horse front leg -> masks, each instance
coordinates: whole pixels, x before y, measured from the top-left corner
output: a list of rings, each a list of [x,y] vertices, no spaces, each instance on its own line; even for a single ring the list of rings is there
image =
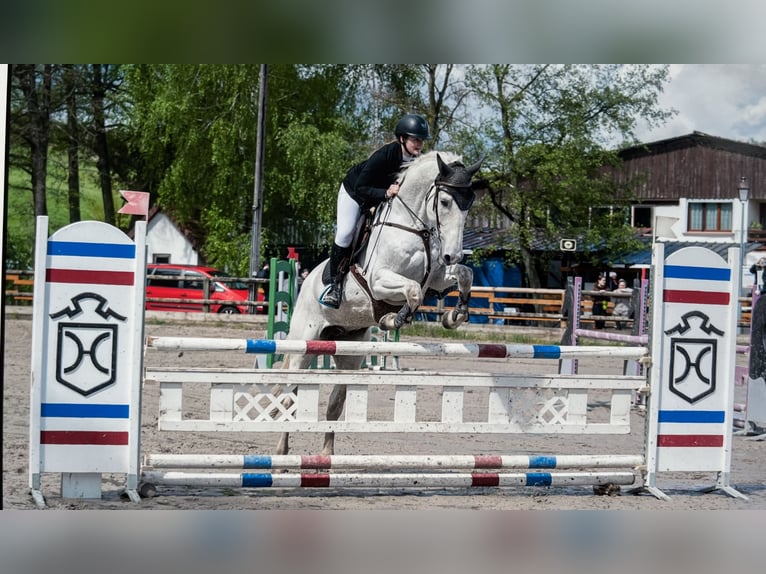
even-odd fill
[[[386,331],[398,329],[411,320],[414,313],[422,302],[423,296],[420,284],[390,270],[383,270],[378,272],[375,280],[369,283],[374,296],[377,300],[398,301],[404,299],[404,303],[398,312],[385,314],[379,321],[379,328]]]
[[[455,265],[445,270],[445,279],[452,282],[457,281],[459,294],[458,301],[455,308],[451,311],[445,312],[442,317],[442,325],[448,329],[455,329],[465,322],[469,319],[469,304],[473,279],[473,272],[471,268],[464,265]]]

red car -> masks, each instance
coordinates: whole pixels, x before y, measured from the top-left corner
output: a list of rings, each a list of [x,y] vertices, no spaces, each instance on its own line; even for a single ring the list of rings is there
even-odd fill
[[[206,279],[208,284],[210,304],[209,309],[210,313],[239,314],[248,314],[248,306],[241,303],[249,300],[248,285],[241,281],[221,281],[220,278],[230,277],[225,272],[211,267],[188,265],[162,264],[148,264],[147,269],[146,297],[145,310],[161,311],[203,312],[204,288]],[[266,313],[265,305],[256,306],[256,313]],[[257,299],[262,302],[265,298],[259,285]],[[158,299],[168,299],[163,301]]]

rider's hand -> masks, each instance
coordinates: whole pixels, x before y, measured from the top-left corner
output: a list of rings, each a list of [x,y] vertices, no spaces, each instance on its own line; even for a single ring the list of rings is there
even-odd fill
[[[390,185],[386,192],[386,199],[388,199],[392,198],[398,194],[399,192],[400,187],[398,183],[395,183]]]

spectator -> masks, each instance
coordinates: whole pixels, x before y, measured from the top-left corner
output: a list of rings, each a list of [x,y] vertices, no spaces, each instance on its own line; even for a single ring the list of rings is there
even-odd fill
[[[622,317],[627,319],[631,318],[631,299],[624,297],[614,298],[615,304],[613,312],[613,316],[618,317]],[[617,285],[617,289],[614,290],[615,293],[619,293],[632,294],[633,289],[628,287],[625,279],[619,278]],[[622,329],[623,325],[623,321],[615,320],[617,330]]]
[[[766,277],[764,277],[764,268],[766,268],[766,257],[761,257],[758,261],[751,266],[750,271],[753,276],[754,285],[757,289],[759,283],[758,278],[758,272],[761,271],[761,284],[762,286],[760,292],[763,293],[766,288]]]
[[[591,295],[592,303],[592,316],[605,316],[607,313],[609,298],[604,296],[595,295]],[[609,291],[607,287],[607,275],[601,272],[598,277],[594,286],[593,291],[601,291],[605,292]],[[594,320],[595,329],[603,329],[605,325],[605,320]]]
[[[269,297],[269,291],[268,282],[270,279],[270,264],[268,260],[267,260],[262,268],[256,275],[256,279],[265,279],[266,283],[257,282],[257,290],[261,290],[264,295],[264,301],[268,301]]]

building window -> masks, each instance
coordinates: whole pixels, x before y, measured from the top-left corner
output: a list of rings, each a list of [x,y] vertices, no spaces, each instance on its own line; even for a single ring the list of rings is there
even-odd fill
[[[688,205],[688,231],[732,231],[732,204],[729,202],[724,203],[706,202],[690,202]]]
[[[653,227],[653,208],[650,206],[633,206],[632,211],[633,220],[632,222],[632,226],[638,228],[649,228]]]

